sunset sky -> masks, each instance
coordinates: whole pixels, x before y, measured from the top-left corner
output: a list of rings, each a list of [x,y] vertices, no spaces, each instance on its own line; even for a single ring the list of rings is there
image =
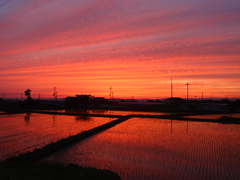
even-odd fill
[[[240,98],[240,0],[234,0],[104,0],[43,0],[39,1],[25,0],[0,0],[0,97],[20,98],[26,89],[31,88],[33,98],[38,98],[39,94],[43,98],[53,98],[53,91],[56,86],[59,98],[63,98],[77,94],[90,94],[97,97],[109,98],[109,89],[111,85],[115,98],[148,98],[153,99],[170,97],[171,77],[173,84],[173,97],[186,98],[186,83],[189,83],[189,98],[201,98],[203,93],[205,98],[216,97],[227,98]]]

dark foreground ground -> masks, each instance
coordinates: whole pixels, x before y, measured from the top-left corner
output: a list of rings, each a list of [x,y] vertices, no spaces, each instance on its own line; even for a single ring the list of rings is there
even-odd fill
[[[99,170],[92,168],[83,168],[73,164],[65,165],[60,164],[38,163],[0,163],[0,179],[3,180],[83,180],[81,179],[88,180],[119,180],[120,178],[117,174],[112,172],[108,170]]]

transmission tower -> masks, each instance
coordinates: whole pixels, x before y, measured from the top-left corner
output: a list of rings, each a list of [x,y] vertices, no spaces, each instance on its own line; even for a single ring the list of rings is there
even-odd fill
[[[186,85],[187,86],[187,99],[188,101],[188,97],[189,93],[188,95],[189,87],[188,86],[191,84],[188,83],[184,85]]]
[[[54,97],[54,101],[58,100],[57,99],[57,94],[56,87],[54,87],[54,91],[53,95]]]
[[[109,93],[110,98],[110,102],[113,98],[113,94],[114,94],[112,90],[112,89],[111,85],[109,89],[110,89],[110,95]]]

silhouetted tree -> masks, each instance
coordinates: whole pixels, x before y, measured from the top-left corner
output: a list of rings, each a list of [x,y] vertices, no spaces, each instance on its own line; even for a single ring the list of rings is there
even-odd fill
[[[25,96],[30,96],[31,90],[29,89],[28,88],[25,92]]]
[[[25,96],[27,96],[27,101],[31,101],[32,100],[31,95],[31,90],[29,89],[28,88],[25,92]]]
[[[87,106],[87,105],[93,97],[92,95],[86,95],[88,94],[84,95],[77,95],[76,93],[76,96],[78,104],[82,104],[83,106]]]

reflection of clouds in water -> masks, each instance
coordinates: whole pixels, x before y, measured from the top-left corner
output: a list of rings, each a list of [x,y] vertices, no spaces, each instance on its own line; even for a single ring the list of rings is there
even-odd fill
[[[221,118],[223,116],[227,116],[233,118],[240,118],[240,113],[236,113],[232,114],[218,114],[202,115],[196,115],[182,116],[185,118],[191,118],[202,119],[206,119],[217,120]]]
[[[108,110],[96,109],[92,109],[91,112],[93,114],[105,114],[110,111]]]
[[[48,157],[47,161],[52,162],[60,162],[65,164],[72,163],[82,166],[94,167],[100,169],[109,169],[119,174],[122,179],[176,179],[177,176],[180,179],[219,179],[239,179],[240,175],[238,170],[239,168],[239,126],[225,125],[214,123],[182,121],[162,119],[146,118],[132,118],[127,121],[111,128],[67,149]]]
[[[73,113],[86,114],[92,114],[91,111],[92,110],[82,109],[66,109],[65,112],[68,113]]]
[[[85,120],[76,120],[76,116],[58,115],[47,114],[35,113],[26,113],[7,115],[1,115],[0,137],[0,142],[1,146],[0,151],[0,160],[2,160],[10,154],[17,155],[15,152],[20,153],[31,151],[36,148],[40,148],[43,146],[52,142],[55,142],[63,138],[66,138],[72,135],[75,135],[81,132],[92,129],[99,126],[109,122],[109,118],[101,117],[91,117],[91,121]],[[3,144],[6,140],[7,142]]]
[[[53,123],[52,127],[55,127],[56,118],[55,117],[56,115],[54,113],[53,118]]]

